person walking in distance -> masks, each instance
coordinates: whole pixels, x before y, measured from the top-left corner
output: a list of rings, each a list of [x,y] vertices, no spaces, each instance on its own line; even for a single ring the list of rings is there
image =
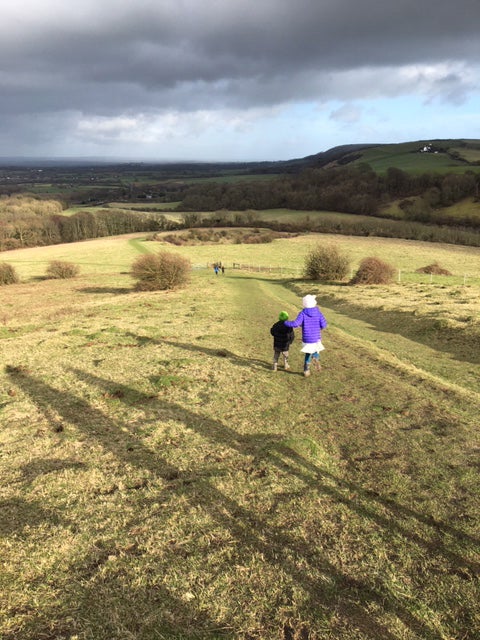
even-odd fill
[[[294,330],[285,326],[284,321],[288,319],[288,313],[281,310],[278,321],[270,328],[270,333],[273,337],[273,346],[274,352],[272,369],[277,372],[279,358],[282,353],[283,357],[285,370],[289,370],[290,368],[288,360],[290,346],[294,339]]]
[[[304,359],[304,377],[310,376],[310,364],[313,362],[315,368],[320,371],[319,352],[325,349],[321,341],[321,331],[327,327],[327,321],[317,305],[316,296],[309,294],[302,298],[303,309],[299,313],[296,319],[292,321],[286,320],[284,323],[286,327],[295,328],[302,326],[302,347],[301,351],[305,354]]]

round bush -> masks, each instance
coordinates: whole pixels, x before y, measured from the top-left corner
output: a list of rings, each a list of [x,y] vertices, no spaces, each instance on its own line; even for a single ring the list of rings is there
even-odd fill
[[[439,275],[452,275],[452,273],[446,269],[440,266],[438,262],[435,262],[431,264],[416,270],[416,273],[430,274]]]
[[[8,263],[0,263],[0,286],[3,285],[14,284],[19,282],[19,278],[14,267]]]
[[[323,246],[319,245],[312,250],[305,258],[304,271],[304,277],[309,280],[332,281],[344,279],[348,273],[349,269],[349,259],[346,255],[342,254],[336,246],[332,245]]]
[[[392,282],[395,275],[395,268],[391,265],[376,257],[367,257],[361,261],[359,268],[350,283],[353,284],[388,284]]]
[[[79,267],[72,263],[61,261],[51,261],[48,266],[46,272],[47,277],[55,279],[67,279],[75,277],[79,274]]]
[[[184,285],[189,281],[191,272],[191,265],[190,261],[178,255],[164,251],[157,254],[146,254],[139,257],[132,266],[132,276],[138,280],[135,288],[140,291],[166,290],[176,288]]]

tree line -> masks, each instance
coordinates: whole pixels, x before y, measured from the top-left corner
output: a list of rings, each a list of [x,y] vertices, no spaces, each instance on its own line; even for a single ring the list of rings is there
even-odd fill
[[[218,183],[204,183],[187,188],[178,209],[182,211],[255,210],[282,208],[298,210],[322,210],[385,217],[382,207],[394,200],[399,200],[406,219],[436,223],[440,216],[441,224],[480,227],[478,218],[466,216],[459,218],[440,213],[442,209],[469,197],[478,198],[480,189],[480,175],[470,171],[460,174],[439,174],[427,173],[419,175],[412,175],[396,168],[389,168],[384,176],[377,174],[367,164],[349,167],[319,168],[308,169],[299,174],[286,176],[266,182]]]
[[[82,240],[134,232],[169,230],[176,227],[162,215],[132,212],[116,209],[102,209],[96,212],[84,211],[68,216],[62,214],[62,204],[56,201],[17,197],[0,198],[0,251],[26,247],[40,246],[81,241]]]

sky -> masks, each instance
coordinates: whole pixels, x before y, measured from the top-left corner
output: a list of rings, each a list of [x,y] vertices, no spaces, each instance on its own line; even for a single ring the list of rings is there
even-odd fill
[[[214,0],[21,0],[3,3],[0,25],[0,157],[78,158],[90,157],[140,161],[254,161],[298,159],[343,144],[384,143],[451,138],[480,139],[480,0]]]

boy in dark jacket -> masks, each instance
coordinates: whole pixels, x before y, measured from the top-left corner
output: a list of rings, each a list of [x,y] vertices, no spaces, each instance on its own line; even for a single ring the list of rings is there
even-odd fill
[[[289,319],[288,313],[282,310],[279,315],[279,320],[271,327],[270,332],[273,337],[273,346],[274,350],[273,365],[272,367],[274,371],[277,371],[280,354],[283,354],[285,371],[291,369],[288,362],[289,352],[289,348],[294,339],[294,330],[284,325],[284,321]]]

